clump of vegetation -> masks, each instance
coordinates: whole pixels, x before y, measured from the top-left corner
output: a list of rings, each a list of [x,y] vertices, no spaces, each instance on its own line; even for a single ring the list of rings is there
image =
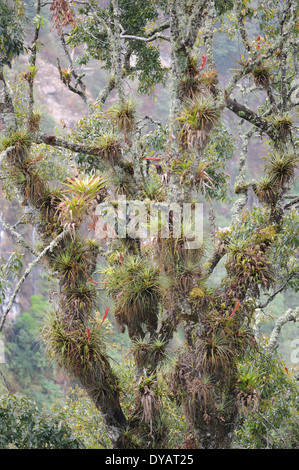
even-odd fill
[[[236,387],[238,391],[237,399],[239,408],[243,413],[247,413],[248,410],[252,411],[256,411],[259,406],[259,396],[257,392],[257,387],[261,384],[263,375],[264,375],[265,371],[250,367],[248,364],[244,365],[240,364],[239,367],[239,377],[236,384]]]
[[[186,69],[185,73],[179,85],[179,90],[182,94],[185,99],[187,98],[191,99],[195,97],[202,89],[201,81],[199,75],[199,70],[196,58],[189,55],[188,58]]]
[[[199,356],[204,370],[209,373],[214,373],[225,370],[230,366],[230,363],[233,358],[235,354],[234,350],[231,346],[229,339],[222,329],[215,329],[211,328],[209,334],[202,338],[198,340],[196,345]]]
[[[28,119],[28,128],[29,132],[35,133],[39,131],[40,127],[41,120],[42,116],[40,112],[38,111],[33,111],[30,115]]]
[[[186,157],[182,155],[172,161],[171,166],[171,170],[182,178],[186,175],[187,175],[192,164],[194,158]]]
[[[289,135],[293,127],[293,119],[289,113],[286,113],[282,116],[276,116],[271,119],[272,126],[273,125],[277,132],[279,137],[284,142]]]
[[[132,179],[130,173],[126,171],[122,168],[118,168],[116,172],[115,170],[112,174],[109,175],[109,180],[114,191],[116,195],[124,195],[129,196],[133,191],[134,193],[134,188],[132,184]]]
[[[90,313],[92,309],[96,307],[97,303],[97,292],[95,286],[90,283],[83,282],[79,280],[76,284],[72,284],[67,287],[62,295],[62,299],[65,299],[65,308],[69,310],[70,315],[75,316],[79,318],[84,317],[88,313]]]
[[[107,291],[115,297],[116,319],[120,326],[128,324],[137,325],[144,323],[150,328],[155,328],[157,325],[157,310],[159,299],[159,292],[158,271],[157,267],[144,263],[143,259],[130,255],[125,257],[121,263],[109,269],[105,272],[107,283]]]
[[[217,70],[209,70],[204,72],[202,71],[200,75],[200,81],[212,94],[215,90],[215,88],[217,84],[218,79],[218,75]]]
[[[85,175],[82,178],[67,178],[68,183],[65,183],[67,194],[62,194],[60,197],[60,202],[57,207],[59,219],[63,225],[73,229],[81,224],[84,216],[91,204],[96,202],[97,195],[106,187],[108,183],[107,179],[101,176]]]
[[[64,321],[59,312],[55,312],[48,315],[47,321],[42,331],[42,335],[44,340],[49,358],[56,361],[62,369],[73,376],[87,374],[89,370],[93,368],[94,362],[105,365],[107,360],[104,355],[103,342],[103,333],[97,322],[86,322],[85,329],[82,323],[75,319],[71,322]]]
[[[270,177],[275,185],[282,187],[288,183],[293,179],[295,175],[295,171],[298,167],[298,156],[294,154],[285,155],[275,152],[267,158],[266,168]]]
[[[220,117],[220,110],[216,107],[213,99],[209,97],[198,97],[193,100],[190,99],[186,101],[186,104],[181,115],[177,118],[182,126],[181,131],[179,136],[181,144],[185,147],[192,148],[202,147],[206,140],[208,134],[212,128],[218,121]]]
[[[69,449],[81,449],[85,448],[84,444],[79,438],[75,438],[71,429],[64,419],[63,413],[60,415],[47,412],[42,408],[37,406],[35,402],[26,397],[21,395],[6,394],[1,396],[0,405],[0,448],[3,449]]]
[[[161,201],[165,200],[165,188],[164,186],[158,178],[153,175],[151,177],[146,180],[142,191],[145,197],[153,201],[157,201],[161,202]]]
[[[267,290],[275,283],[275,278],[272,267],[272,262],[268,259],[267,248],[267,244],[263,242],[259,244],[254,242],[240,247],[233,247],[227,262],[226,265],[227,272],[232,282],[231,286],[234,290],[236,298],[241,297],[246,292],[249,286],[258,293],[258,288],[259,286]]]
[[[80,242],[80,239],[67,243],[63,251],[59,251],[55,256],[52,265],[53,269],[58,275],[63,284],[73,284],[90,276],[90,259],[91,255],[89,247],[84,243]]]
[[[194,181],[198,184],[198,188],[200,192],[201,190],[205,195],[207,187],[211,189],[214,185],[214,181],[212,177],[209,174],[207,170],[213,165],[213,162],[205,161],[201,161],[196,169],[196,173],[194,177]]]
[[[195,253],[191,250],[186,249],[181,255],[175,262],[175,269],[176,273],[174,277],[179,288],[183,291],[187,291],[191,289],[193,282],[194,278],[199,278],[201,271],[201,258],[195,250]]]
[[[275,228],[273,225],[269,225],[256,231],[254,235],[254,240],[255,240],[257,244],[262,244],[266,246],[270,244],[274,241],[277,236],[277,233]]]
[[[193,288],[189,293],[190,300],[195,302],[200,301],[204,298],[206,294],[204,289],[196,286],[197,287],[193,287]]]
[[[261,64],[254,68],[252,72],[253,79],[255,84],[257,87],[261,86],[265,88],[269,87],[270,79],[271,75],[270,70],[267,66]]]
[[[30,159],[30,155],[29,153],[32,142],[30,133],[24,130],[17,130],[15,131],[11,131],[8,136],[3,137],[0,144],[0,149],[10,149],[7,155],[8,168],[8,172],[16,188],[18,188],[24,199],[24,203],[32,204],[37,207],[41,206],[45,189],[44,183],[38,171],[35,166],[35,164],[41,157]]]
[[[136,366],[141,370],[145,367],[147,367],[147,370],[155,370],[158,365],[162,365],[163,360],[167,359],[166,349],[167,345],[167,341],[159,338],[151,340],[145,336],[145,338],[135,338],[132,342],[131,346],[131,350],[134,356],[136,362]]]
[[[23,78],[29,83],[32,83],[35,77],[38,70],[38,67],[35,65],[29,65],[28,70],[22,74]]]
[[[119,141],[119,136],[112,130],[106,132],[101,134],[99,138],[97,139],[96,144],[97,148],[99,148],[99,153],[100,157],[109,162],[113,165],[119,162],[121,155],[121,145]]]
[[[5,150],[11,147],[13,148],[8,157],[8,163],[19,163],[23,161],[25,156],[27,156],[29,150],[31,146],[31,137],[29,133],[25,130],[14,130],[16,131],[11,131],[9,135],[2,137],[0,144],[0,150]]]
[[[169,378],[169,382],[171,390],[178,404],[183,406],[184,411],[190,421],[192,422],[198,418],[201,420],[206,418],[207,419],[210,408],[210,404],[213,399],[213,387],[214,381],[210,373],[198,371],[198,363],[193,355],[188,352],[185,352],[180,354],[172,373]]]
[[[254,192],[258,198],[261,203],[272,204],[274,204],[277,199],[278,193],[278,189],[276,185],[274,184],[273,179],[269,174],[264,175],[266,176],[261,177],[257,183],[252,186]]]
[[[119,130],[125,134],[125,138],[133,130],[135,125],[136,109],[136,105],[130,97],[126,101],[117,103],[110,108],[109,113],[117,124]]]

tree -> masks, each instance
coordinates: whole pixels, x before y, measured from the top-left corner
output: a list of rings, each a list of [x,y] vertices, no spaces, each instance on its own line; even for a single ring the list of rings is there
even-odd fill
[[[57,414],[56,416],[47,414],[39,409],[34,402],[25,397],[19,397],[8,393],[6,396],[1,397],[0,405],[1,427],[0,449],[8,448],[27,449],[54,449],[58,447],[64,449],[73,449],[84,448],[83,444],[73,436],[69,428],[63,422],[64,416]]]
[[[286,288],[298,288],[298,217],[298,197],[293,190],[298,163],[297,132],[295,123],[298,83],[294,78],[298,70],[298,6],[291,0],[271,0],[265,5],[238,0],[226,2],[174,0],[146,1],[112,0],[108,2],[53,0],[50,5],[52,19],[69,67],[64,70],[58,58],[57,65],[61,81],[86,104],[87,114],[72,132],[64,135],[50,135],[40,131],[40,115],[35,108],[34,91],[40,35],[45,5],[39,0],[34,19],[33,41],[28,46],[28,68],[23,77],[28,89],[25,109],[17,108],[5,71],[1,69],[4,101],[1,110],[3,175],[23,207],[26,221],[36,227],[42,245],[28,248],[37,256],[21,277],[1,319],[2,328],[16,294],[33,267],[41,260],[57,281],[55,302],[43,332],[49,355],[82,385],[101,414],[113,448],[167,448],[168,431],[161,392],[157,386],[157,373],[167,361],[167,351],[178,329],[184,332],[185,341],[168,376],[169,392],[182,408],[188,421],[193,446],[200,448],[227,448],[231,446],[240,406],[253,404],[246,387],[240,392],[240,361],[253,349],[259,347],[253,328],[256,312]],[[94,313],[98,306],[98,290],[103,290],[113,298],[115,319],[121,330],[128,332],[135,366],[135,401],[125,414],[121,404],[122,390],[106,350],[103,323],[110,309],[101,306],[102,323]],[[224,125],[223,116],[226,111],[236,119],[242,144],[228,228],[218,230],[213,223],[213,207],[227,198],[225,164],[235,150],[231,133]],[[166,123],[139,115],[134,100],[127,95],[127,81],[138,80],[138,93],[151,92],[158,83],[168,83],[170,90],[170,110]],[[104,212],[121,201],[123,214],[133,199],[135,204],[133,212],[145,210],[146,218],[153,206],[157,210],[163,202],[171,211],[153,218],[158,229],[151,238],[140,222],[140,238],[134,231],[123,233],[124,216],[119,217],[117,225],[104,226]],[[227,70],[223,81],[218,72],[214,44],[218,35],[241,39],[242,50],[233,70]],[[191,246],[188,233],[195,231],[191,216],[199,201],[208,201],[210,214],[212,243],[197,241]],[[107,84],[95,99],[91,99],[78,65],[86,64],[95,59],[109,74]],[[260,179],[251,179],[247,172],[251,165],[249,147],[257,136],[262,140],[259,149],[266,162]],[[57,179],[53,167],[61,168],[67,161],[76,162],[76,176]],[[106,245],[85,236],[82,227],[87,219],[95,237],[106,237]],[[226,269],[220,284],[213,288],[209,280],[222,265]],[[174,213],[186,203],[190,210],[183,214],[183,233]],[[84,52],[75,64],[69,48],[84,45]],[[63,164],[58,164],[53,149],[59,150]],[[115,104],[107,108],[108,99],[114,92]],[[256,204],[250,209],[247,203],[252,193]],[[99,272],[99,256],[101,261],[101,278],[93,278]],[[18,242],[28,245],[18,232]],[[290,319],[296,321],[298,308]]]

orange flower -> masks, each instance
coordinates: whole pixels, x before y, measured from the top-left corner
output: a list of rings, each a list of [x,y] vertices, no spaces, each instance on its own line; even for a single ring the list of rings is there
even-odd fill
[[[236,311],[239,307],[240,306],[240,302],[239,299],[236,303],[235,307],[232,313],[227,319],[229,319],[234,315]]]

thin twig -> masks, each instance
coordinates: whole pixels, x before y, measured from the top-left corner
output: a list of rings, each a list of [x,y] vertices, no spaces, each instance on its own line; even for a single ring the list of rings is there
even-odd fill
[[[17,241],[17,243],[19,243],[31,253],[36,256],[38,255],[37,253],[32,246],[28,244],[21,234],[20,234],[15,230],[16,224],[13,226],[11,226],[5,222],[4,221],[0,214],[0,221],[3,226],[8,230],[9,230],[14,237],[16,237]],[[19,223],[21,223],[20,220]]]
[[[260,303],[256,308],[264,309],[276,296],[278,294],[288,287],[288,285],[290,280],[296,275],[298,275],[298,271],[295,271],[289,275],[286,279],[283,285],[267,298],[267,300],[263,303],[262,304]]]

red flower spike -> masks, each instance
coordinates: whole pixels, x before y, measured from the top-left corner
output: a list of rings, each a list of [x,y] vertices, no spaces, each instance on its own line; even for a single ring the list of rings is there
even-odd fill
[[[103,323],[107,316],[109,311],[109,307],[106,307],[105,313],[101,322],[101,325]]]
[[[88,327],[86,327],[87,339],[89,343],[90,337],[90,331]]]
[[[92,279],[89,279],[89,282],[92,282],[94,284],[98,284],[96,285],[101,284],[109,284],[106,282],[97,282]]]
[[[161,158],[159,157],[146,157],[146,159],[154,161],[161,161]]]
[[[205,65],[207,60],[207,56],[204,54],[202,57],[201,61],[201,65],[200,69],[203,69]]]
[[[235,313],[239,307],[240,306],[240,302],[239,299],[236,303],[235,307],[232,313],[227,319],[230,319]]]

